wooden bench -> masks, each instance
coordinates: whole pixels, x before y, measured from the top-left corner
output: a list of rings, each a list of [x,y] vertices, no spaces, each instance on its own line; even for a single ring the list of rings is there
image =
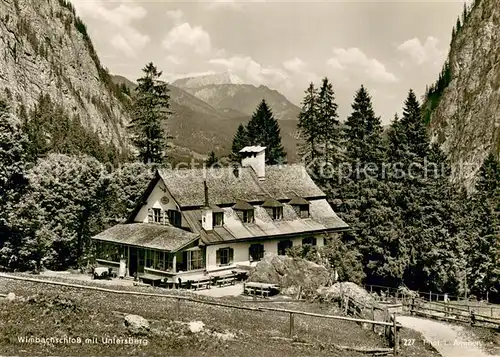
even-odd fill
[[[232,276],[227,276],[229,277],[220,277],[220,278],[216,280],[216,285],[220,287],[226,285],[234,285],[236,280],[236,277]]]
[[[249,295],[253,295],[255,296],[259,295],[263,297],[268,297],[273,290],[279,290],[279,287],[273,284],[257,283],[251,282],[249,283],[245,283],[244,286],[244,293]]]
[[[143,283],[147,283],[151,282],[152,287],[153,286],[159,286],[162,280],[162,277],[154,275],[148,274],[143,274],[138,277],[141,282]]]
[[[199,281],[191,282],[191,287],[195,290],[200,289],[198,288],[203,288],[210,289],[211,287],[211,281],[209,280],[202,280],[204,281]]]

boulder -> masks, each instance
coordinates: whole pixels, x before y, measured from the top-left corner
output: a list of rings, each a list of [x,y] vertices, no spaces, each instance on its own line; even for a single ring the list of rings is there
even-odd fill
[[[203,331],[204,329],[205,324],[201,321],[192,321],[188,323],[189,328],[192,333],[198,333]]]
[[[327,269],[323,266],[304,259],[294,258],[286,256],[280,256],[272,254],[266,254],[264,258],[256,266],[250,274],[248,281],[253,282],[276,284],[280,285],[282,292],[287,293],[295,294],[299,287],[302,287],[303,291],[314,290],[328,283],[330,279],[330,275]]]
[[[339,301],[342,296],[348,296],[357,302],[369,307],[374,306],[377,304],[376,300],[372,297],[368,291],[356,284],[351,282],[340,282],[328,287],[321,287],[316,290],[317,295],[321,300],[326,301]]]
[[[12,292],[11,292],[7,294],[6,299],[9,301],[14,301],[16,299],[16,295]]]
[[[149,322],[141,316],[137,315],[130,314],[125,316],[124,319],[125,326],[128,327],[129,331],[133,333],[139,334],[143,334],[147,333],[150,329]]]

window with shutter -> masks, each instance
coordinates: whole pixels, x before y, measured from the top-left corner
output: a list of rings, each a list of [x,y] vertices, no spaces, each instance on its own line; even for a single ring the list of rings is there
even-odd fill
[[[234,250],[231,248],[222,248],[216,251],[216,255],[217,265],[227,265],[231,264],[234,260]]]
[[[309,237],[302,239],[302,245],[307,245],[316,246],[317,244],[317,239],[313,237]]]
[[[220,249],[216,251],[216,264],[219,265],[221,264],[221,251]]]
[[[286,250],[293,247],[293,242],[289,240],[283,240],[285,241],[280,241],[278,244],[278,255],[286,255]]]
[[[155,208],[153,208],[153,222],[156,223],[161,223],[161,219],[162,215],[161,209]]]
[[[261,244],[251,244],[249,248],[249,253],[251,261],[261,261],[264,255],[264,246]]]
[[[150,208],[148,210],[148,221],[149,223],[153,223],[153,210],[154,209]]]
[[[182,217],[180,212],[176,210],[169,210],[168,212],[169,220],[170,224],[171,224],[176,227],[181,227],[182,221]]]

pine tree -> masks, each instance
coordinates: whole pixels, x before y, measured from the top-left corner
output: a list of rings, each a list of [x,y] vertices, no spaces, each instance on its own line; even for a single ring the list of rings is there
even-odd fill
[[[130,127],[132,134],[132,140],[139,152],[138,156],[143,163],[163,163],[167,157],[168,137],[166,133],[165,124],[169,114],[169,98],[167,83],[160,80],[162,72],[157,70],[153,63],[149,63],[143,68],[144,76],[137,80],[136,95],[133,107],[133,116]]]
[[[318,127],[317,123],[318,119],[318,93],[312,82],[305,92],[306,94],[303,100],[303,106],[299,115],[298,128],[303,143],[299,149],[300,154],[303,158],[306,164],[313,162],[316,158],[320,156],[318,149],[319,148],[318,141]]]
[[[318,108],[317,123],[318,137],[322,153],[322,159],[325,165],[329,165],[333,170],[340,161],[340,133],[338,116],[337,111],[337,105],[335,102],[333,87],[328,78],[324,78],[318,96]]]
[[[486,158],[480,169],[478,179],[475,187],[476,191],[471,198],[471,208],[465,213],[473,217],[469,223],[469,229],[472,227],[470,234],[470,244],[468,270],[468,281],[473,292],[485,297],[487,293],[495,293],[498,297],[500,282],[500,269],[498,264],[500,258],[500,164],[491,152]]]
[[[282,145],[279,125],[266,101],[263,99],[254,113],[246,128],[248,144],[251,145],[260,145],[266,147],[266,158],[267,164],[272,165],[285,163],[286,159],[286,153]]]
[[[206,165],[207,167],[211,167],[215,164],[219,162],[219,160],[216,155],[214,151],[211,151],[206,161]]]
[[[240,124],[236,132],[232,142],[231,152],[230,156],[230,160],[234,163],[239,163],[241,160],[240,150],[249,144],[248,143],[247,132],[245,126],[242,124]]]
[[[359,163],[364,164],[373,163],[378,165],[382,162],[384,151],[382,134],[383,130],[381,124],[380,118],[375,116],[370,96],[364,86],[362,86],[356,93],[352,107],[352,112],[346,122],[343,132],[344,143],[346,150],[346,154],[351,163]]]

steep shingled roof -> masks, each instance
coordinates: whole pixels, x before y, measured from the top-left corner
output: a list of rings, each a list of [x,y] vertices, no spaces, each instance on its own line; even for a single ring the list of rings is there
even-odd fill
[[[221,227],[216,227],[211,231],[207,232],[202,229],[201,223],[201,210],[189,210],[182,213],[194,231],[200,233],[203,242],[207,244],[211,244],[249,239],[257,239],[284,236],[292,234],[305,234],[335,232],[348,230],[349,226],[344,221],[338,217],[325,199],[321,199],[311,201],[310,214],[309,218],[300,218],[292,207],[286,203],[283,208],[283,219],[278,220],[274,220],[269,215],[265,208],[258,206],[255,207],[255,219],[253,223],[243,223],[239,218],[233,208],[223,208],[225,214],[224,225]]]
[[[268,198],[262,205],[262,207],[268,208],[283,207],[283,204],[276,200],[277,199],[272,198]]]
[[[308,174],[305,167],[300,164],[273,166],[266,166],[266,179],[259,182],[254,170],[250,167],[240,168],[238,177],[234,175],[233,168],[219,168],[172,170],[160,169],[158,173],[167,186],[169,191],[181,207],[200,207],[204,205],[204,191],[203,180],[207,182],[209,198],[210,203],[223,206],[234,204],[238,199],[250,202],[260,202],[269,197],[279,200],[292,198],[297,195],[305,198],[324,197],[325,195],[314,183]]]
[[[129,224],[118,224],[91,238],[97,240],[154,249],[174,252],[199,238],[199,234],[193,233],[168,225],[141,223],[133,223]]]

